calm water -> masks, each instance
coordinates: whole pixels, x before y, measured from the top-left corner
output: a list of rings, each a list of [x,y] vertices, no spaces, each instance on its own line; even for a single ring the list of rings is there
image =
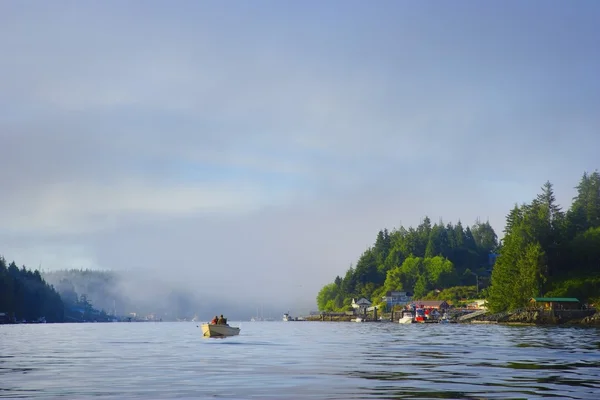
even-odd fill
[[[254,322],[230,323],[242,327],[240,336],[224,339],[203,339],[196,323],[164,323],[58,324],[0,326],[0,398],[119,398],[159,399],[174,398],[298,399],[384,399],[486,399],[490,398],[513,399],[555,398],[566,399],[600,399],[600,329],[514,327],[493,325],[421,324],[306,322]]]

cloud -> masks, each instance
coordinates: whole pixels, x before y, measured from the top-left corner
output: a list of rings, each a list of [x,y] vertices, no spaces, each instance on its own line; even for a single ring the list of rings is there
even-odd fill
[[[118,219],[129,216],[146,216],[165,218],[201,213],[215,213],[226,212],[230,213],[247,212],[268,203],[271,199],[266,198],[260,190],[240,183],[234,186],[219,185],[196,187],[192,186],[160,185],[130,181],[103,184],[51,184],[37,187],[29,193],[10,193],[10,198],[3,200],[9,207],[4,207],[1,213],[3,222],[2,231],[10,233],[37,233],[44,231],[50,234],[87,233],[119,224]]]
[[[0,45],[4,50],[0,68],[0,188],[0,235],[7,257],[36,266],[42,257],[53,268],[87,265],[116,269],[144,268],[156,275],[172,273],[179,277],[174,284],[194,290],[196,285],[236,290],[241,304],[274,302],[285,310],[300,302],[309,309],[319,288],[345,270],[374,239],[378,228],[418,224],[422,216],[466,223],[489,217],[497,232],[501,232],[505,215],[515,202],[528,201],[548,178],[555,184],[558,198],[566,209],[581,172],[597,168],[600,90],[596,75],[600,62],[596,49],[598,8],[593,2],[574,8],[513,3],[500,7],[462,3],[438,7],[384,3],[374,8],[355,3],[333,3],[317,8],[274,2],[264,7],[223,7],[217,4],[184,2],[175,8],[152,2],[77,4],[61,1],[29,7],[17,2],[0,4]]]

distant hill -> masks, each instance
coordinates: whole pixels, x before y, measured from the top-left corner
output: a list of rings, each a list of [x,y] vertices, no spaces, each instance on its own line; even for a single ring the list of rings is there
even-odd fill
[[[202,296],[202,293],[171,286],[161,281],[149,279],[142,271],[138,273],[83,269],[64,269],[66,270],[46,271],[41,274],[48,283],[53,285],[63,298],[67,299],[76,298],[84,294],[95,309],[104,310],[108,315],[127,316],[134,312],[138,318],[146,318],[161,319],[165,321],[187,319],[191,319],[195,316],[206,319],[215,314],[226,312],[225,309],[233,309],[227,303],[216,300],[212,297]]]

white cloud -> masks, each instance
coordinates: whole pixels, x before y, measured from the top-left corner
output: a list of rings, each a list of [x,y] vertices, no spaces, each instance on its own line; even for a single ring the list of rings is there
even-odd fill
[[[523,201],[547,179],[556,180],[557,196],[567,199],[582,170],[598,168],[596,150],[600,145],[596,70],[600,69],[600,61],[595,52],[597,14],[581,8],[569,11],[578,23],[556,40],[556,27],[564,22],[564,13],[549,7],[541,20],[535,10],[472,8],[466,13],[441,7],[432,15],[427,8],[398,6],[394,3],[375,8],[337,10],[334,5],[316,10],[278,2],[264,9],[189,3],[176,8],[160,5],[59,3],[31,7],[14,2],[0,4],[0,148],[2,155],[0,170],[0,234],[7,252],[36,266],[38,255],[53,254],[56,266],[91,265],[122,270],[136,264],[162,273],[161,264],[175,265],[186,281],[212,280],[216,286],[230,284],[249,296],[269,298],[298,294],[312,302],[317,288],[355,261],[380,228],[416,224],[423,215],[466,223],[489,216],[498,233],[513,202]]]

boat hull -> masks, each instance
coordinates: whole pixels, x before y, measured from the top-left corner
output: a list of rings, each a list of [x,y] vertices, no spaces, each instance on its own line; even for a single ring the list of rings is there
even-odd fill
[[[203,337],[221,337],[219,338],[234,336],[239,335],[240,329],[239,327],[232,327],[228,325],[208,324],[201,324],[202,331]]]

